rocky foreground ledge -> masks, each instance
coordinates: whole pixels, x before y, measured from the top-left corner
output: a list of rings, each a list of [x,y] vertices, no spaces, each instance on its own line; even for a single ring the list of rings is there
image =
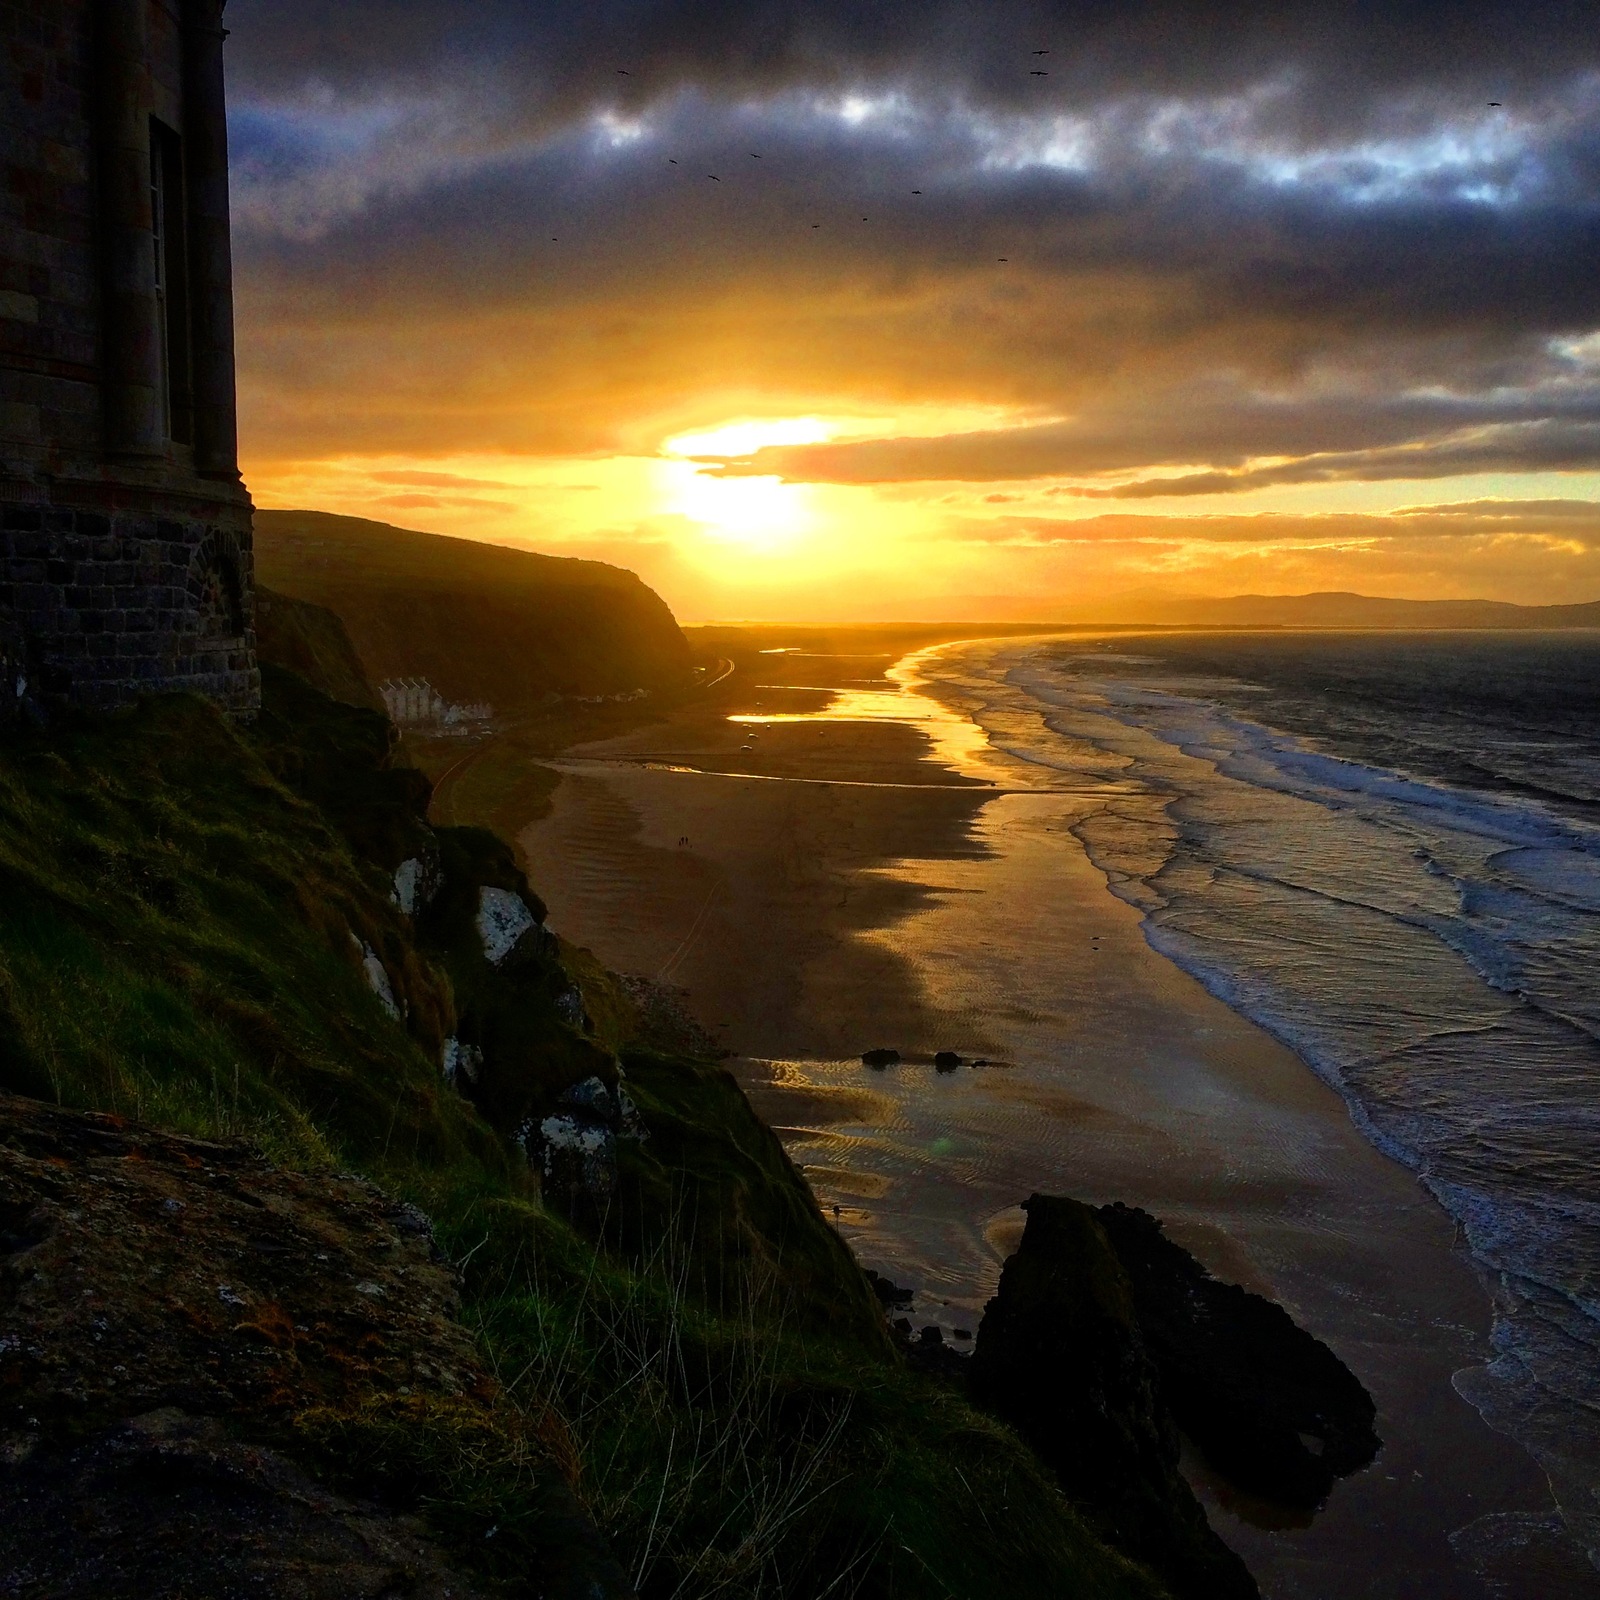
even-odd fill
[[[439,1437],[457,1452],[503,1451],[524,1424],[490,1375],[461,1319],[458,1283],[422,1214],[355,1176],[281,1171],[238,1145],[204,1141],[0,1095],[0,1593],[82,1596],[260,1593],[316,1600],[347,1596],[475,1597],[507,1592],[416,1515],[417,1483],[385,1496],[387,1441],[405,1435],[406,1475]],[[1378,1449],[1371,1399],[1339,1360],[1270,1302],[1214,1280],[1144,1212],[1034,1195],[1020,1250],[1007,1262],[969,1362],[951,1358],[975,1400],[1021,1433],[1109,1545],[1143,1560],[1178,1600],[1245,1600],[1258,1592],[1247,1570],[1213,1532],[1178,1469],[1179,1427],[1234,1481],[1291,1503],[1316,1504],[1337,1476],[1368,1463]],[[627,1579],[558,1471],[534,1448],[525,1457],[533,1568],[518,1570],[514,1592],[598,1600],[633,1594]]]
[[[340,1491],[319,1468],[318,1441],[383,1415],[409,1425],[488,1434],[500,1428],[499,1395],[459,1320],[456,1277],[435,1248],[426,1218],[358,1178],[281,1172],[235,1146],[169,1136],[117,1120],[0,1096],[0,1593],[95,1597],[251,1593],[310,1600],[387,1595],[467,1599],[481,1592],[415,1518]],[[633,1592],[559,1477],[537,1486],[544,1570],[528,1574],[530,1593],[599,1599]]]

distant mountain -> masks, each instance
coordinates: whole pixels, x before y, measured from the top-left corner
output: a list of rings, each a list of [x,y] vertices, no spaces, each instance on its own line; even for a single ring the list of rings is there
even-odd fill
[[[369,684],[403,676],[426,677],[448,701],[488,702],[507,712],[533,706],[549,693],[596,694],[669,687],[685,680],[691,665],[691,649],[666,604],[633,573],[599,562],[555,557],[315,511],[257,511],[255,519],[256,576],[270,590],[332,610],[344,625]]]
[[[1323,592],[1291,596],[1245,595],[1226,598],[1157,599],[1135,600],[1130,597],[1104,608],[1108,614],[1096,620],[1211,626],[1415,629],[1442,628],[1502,628],[1529,629],[1600,627],[1600,601],[1569,605],[1529,606],[1485,600],[1414,600],[1379,598],[1347,592]],[[1082,608],[1086,617],[1094,608]]]
[[[1323,592],[1300,595],[1249,595],[1210,598],[1134,590],[1088,604],[1076,598],[1049,600],[1038,596],[992,595],[941,601],[887,601],[876,620],[895,618],[1000,625],[1013,632],[1024,622],[1044,629],[1067,626],[1156,626],[1410,629],[1459,628],[1549,629],[1600,626],[1600,601],[1555,606],[1528,606],[1488,600],[1410,600],[1373,597],[1347,592]]]

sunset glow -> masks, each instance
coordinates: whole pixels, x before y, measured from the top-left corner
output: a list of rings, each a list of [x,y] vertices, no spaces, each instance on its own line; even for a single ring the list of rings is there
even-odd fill
[[[361,30],[283,32],[263,0],[233,0],[237,247],[244,469],[261,505],[322,507],[464,536],[600,557],[638,570],[683,617],[817,615],[1056,614],[1130,593],[1204,594],[1349,589],[1378,594],[1553,601],[1600,595],[1600,320],[1582,156],[1597,127],[1590,66],[1529,40],[1517,90],[1479,74],[1508,72],[1505,42],[1467,29],[1424,72],[1298,23],[1248,51],[1171,21],[1167,51],[1058,48],[1037,78],[1020,16],[970,34],[966,11],[905,54],[888,12],[842,63],[824,21],[771,61],[740,29],[702,61],[689,46],[603,74],[530,11],[449,24],[420,9],[406,60],[352,44]],[[625,29],[607,48],[638,54]]]

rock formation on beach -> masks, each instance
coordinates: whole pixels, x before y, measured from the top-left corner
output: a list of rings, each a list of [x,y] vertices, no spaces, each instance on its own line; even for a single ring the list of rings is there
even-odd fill
[[[1259,1593],[1243,1562],[1210,1530],[1205,1514],[1178,1470],[1178,1432],[1160,1400],[1160,1378],[1144,1344],[1127,1276],[1092,1210],[1078,1202],[1035,1194],[1025,1204],[1028,1220],[1020,1247],[1005,1263],[997,1293],[986,1308],[970,1364],[970,1388],[976,1400],[1012,1424],[1056,1472],[1070,1497],[1089,1508],[1120,1548],[1138,1548],[1179,1600],[1250,1600]]]
[[[1278,1504],[1314,1509],[1324,1500],[1337,1478],[1369,1465],[1379,1450],[1374,1403],[1360,1382],[1329,1348],[1300,1327],[1274,1302],[1214,1278],[1188,1253],[1163,1235],[1161,1223],[1147,1212],[1118,1203],[1099,1208],[1095,1214],[1126,1274],[1142,1339],[1158,1375],[1161,1402],[1219,1472],[1239,1486]]]
[[[1180,1428],[1225,1478],[1278,1505],[1312,1509],[1325,1498],[1335,1479],[1370,1464],[1379,1449],[1372,1398],[1339,1359],[1270,1300],[1216,1280],[1186,1251],[1165,1237],[1156,1217],[1119,1203],[1096,1209],[1074,1200],[1034,1194],[1025,1204],[1027,1228],[983,1317],[970,1367],[970,1391],[978,1401],[1012,1423],[1057,1472],[1069,1494],[1096,1511],[1116,1543],[1141,1550],[1178,1596],[1246,1596],[1257,1591],[1242,1563],[1216,1538],[1178,1469]]]

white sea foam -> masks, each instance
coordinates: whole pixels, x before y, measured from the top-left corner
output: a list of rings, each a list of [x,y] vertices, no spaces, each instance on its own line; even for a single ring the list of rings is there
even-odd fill
[[[1031,644],[998,653],[985,683],[961,685],[997,748],[1064,783],[1099,782],[1108,802],[1075,829],[1115,893],[1144,912],[1146,940],[1227,1003],[1269,1029],[1344,1097],[1358,1126],[1384,1151],[1412,1168],[1451,1216],[1494,1289],[1496,1362],[1460,1385],[1493,1423],[1515,1434],[1548,1468],[1572,1530],[1600,1550],[1600,1098],[1600,743],[1594,719],[1533,736],[1538,696],[1480,707],[1420,647],[1396,666],[1367,651],[1405,711],[1387,715],[1380,696],[1354,706],[1297,673],[1292,700],[1273,680],[1184,671],[1172,654],[1065,653]],[[1294,731],[1273,725],[1272,711],[1288,708]],[[1366,690],[1357,669],[1349,670],[1353,702]],[[1489,664],[1504,679],[1507,653]]]

